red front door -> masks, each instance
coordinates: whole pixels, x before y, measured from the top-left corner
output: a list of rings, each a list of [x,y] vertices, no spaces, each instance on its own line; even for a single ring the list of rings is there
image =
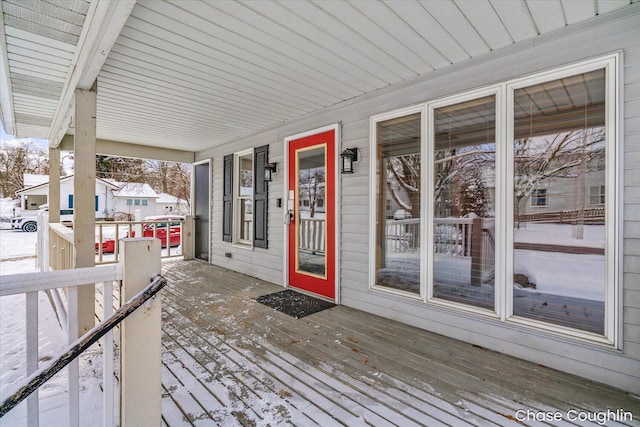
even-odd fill
[[[292,214],[289,226],[288,257],[289,285],[327,298],[335,299],[335,157],[335,131],[329,131],[290,141],[288,148],[289,181],[288,186],[288,208]]]

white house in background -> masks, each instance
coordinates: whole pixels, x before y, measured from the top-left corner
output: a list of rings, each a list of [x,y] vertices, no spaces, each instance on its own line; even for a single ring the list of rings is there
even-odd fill
[[[140,209],[141,218],[148,216],[156,215],[157,211],[156,205],[159,195],[147,183],[123,183],[113,194],[115,201],[115,215],[117,219],[134,219],[135,211]]]
[[[183,199],[177,197],[166,193],[160,193],[156,202],[156,215],[173,214],[186,215],[189,211],[189,207],[187,201]]]
[[[31,175],[28,180],[25,176],[25,183],[31,183],[39,181],[43,183],[23,188],[15,193],[20,197],[20,207],[25,211],[31,211],[38,210],[39,206],[48,203],[49,185],[48,176],[40,175],[40,179],[32,179],[35,175]],[[113,191],[119,189],[116,185],[103,179],[97,178],[95,192],[95,209],[96,219],[103,219],[113,217],[115,206],[115,199],[113,195]],[[74,206],[74,177],[71,175],[60,179],[60,209],[62,214],[71,214]]]

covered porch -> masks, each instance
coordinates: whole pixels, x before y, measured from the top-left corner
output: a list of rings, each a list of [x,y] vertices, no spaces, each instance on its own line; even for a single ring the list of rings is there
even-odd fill
[[[621,408],[636,414],[640,409],[638,396],[532,363],[340,305],[297,320],[256,302],[255,297],[282,290],[281,286],[199,261],[164,261],[162,274],[170,281],[163,294],[163,332],[162,413],[163,425],[214,425],[219,423],[245,425],[430,425],[540,425],[541,413],[560,414],[561,419],[545,422],[555,425],[573,425],[582,416],[589,416],[593,425],[610,410],[613,415]],[[619,417],[606,425],[639,425],[638,420]]]

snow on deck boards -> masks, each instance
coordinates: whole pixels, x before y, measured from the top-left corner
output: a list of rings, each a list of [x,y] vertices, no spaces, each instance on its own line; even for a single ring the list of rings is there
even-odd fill
[[[163,294],[163,425],[230,425],[295,425],[299,426],[368,425],[384,426],[439,425],[519,425],[515,420],[516,410],[548,411],[626,409],[639,416],[639,399],[615,389],[346,307],[338,306],[298,320],[255,302],[254,297],[282,290],[279,286],[201,262],[172,261],[163,263],[164,275],[170,281]],[[545,425],[535,421],[524,424]]]

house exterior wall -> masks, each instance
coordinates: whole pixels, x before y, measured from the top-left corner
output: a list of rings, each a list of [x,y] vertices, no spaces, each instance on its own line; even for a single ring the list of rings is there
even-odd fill
[[[103,219],[109,217],[113,217],[115,202],[111,189],[108,188],[102,183],[97,180],[95,194],[98,198],[98,209],[96,212],[96,219]],[[22,194],[23,199],[26,197],[29,201],[29,210],[38,209],[39,206],[48,202],[49,185],[43,185],[33,189],[29,189]],[[69,202],[69,196],[73,194],[73,179],[67,179],[60,182],[60,209],[65,210],[70,209]],[[37,206],[31,206],[33,204]]]
[[[269,185],[269,249],[244,249],[222,241],[222,212],[223,156],[264,144],[270,143],[269,161],[284,165],[284,137],[341,122],[341,148],[356,147],[361,156],[352,175],[340,175],[340,193],[337,198],[340,210],[338,221],[340,229],[340,303],[355,308],[494,350],[635,392],[640,392],[640,27],[640,19],[637,15],[599,19],[494,52],[480,59],[474,59],[349,101],[274,129],[200,153],[198,159],[213,158],[212,168],[213,178],[211,218],[211,263],[276,283],[283,283],[284,226],[285,207],[277,207],[275,199],[283,197],[285,175],[281,170]],[[622,151],[619,173],[621,177],[618,227],[620,239],[619,335],[619,349],[470,313],[369,289],[369,246],[370,150],[369,128],[371,116],[542,71],[622,51],[621,76],[621,134],[618,142]]]
[[[115,197],[115,214],[123,214],[132,215],[132,220],[136,210],[140,210],[141,216],[141,220],[148,216],[152,216],[157,214],[156,201],[154,198],[134,197]],[[131,205],[127,204],[127,199],[133,200]],[[140,205],[135,205],[135,201],[136,199],[140,201]],[[142,205],[142,200],[146,200],[147,205]]]

